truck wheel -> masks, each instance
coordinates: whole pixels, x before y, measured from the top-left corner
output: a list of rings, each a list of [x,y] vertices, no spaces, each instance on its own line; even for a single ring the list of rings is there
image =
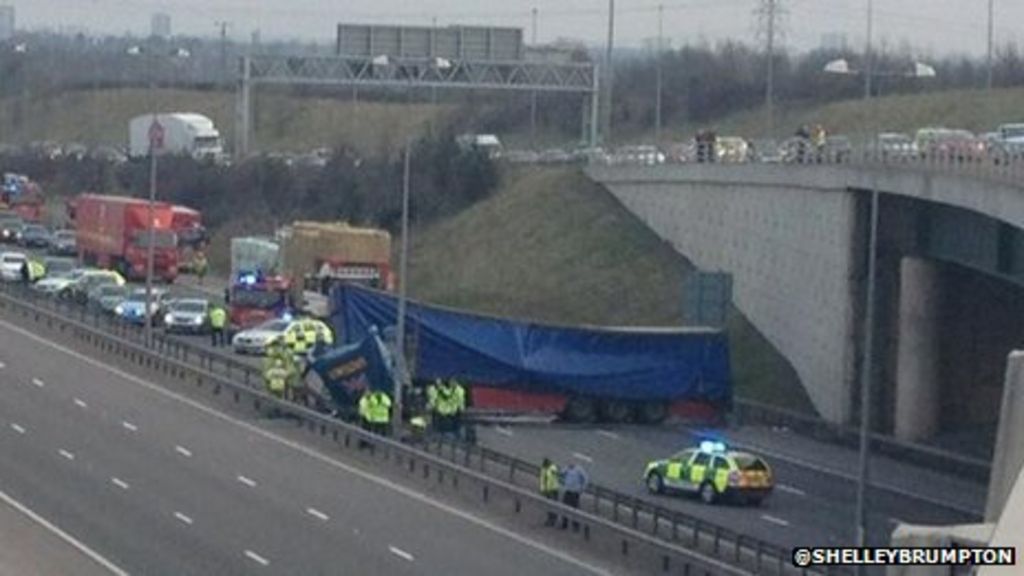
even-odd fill
[[[596,411],[595,402],[589,398],[576,396],[569,399],[563,412],[563,416],[567,421],[585,423],[593,422],[596,418]]]
[[[601,419],[608,422],[615,423],[622,423],[628,421],[632,414],[632,406],[627,402],[620,400],[606,400],[601,402],[599,407]]]
[[[637,419],[640,423],[647,424],[659,424],[667,418],[668,414],[668,408],[666,403],[658,401],[652,401],[643,403],[637,407],[636,414]]]

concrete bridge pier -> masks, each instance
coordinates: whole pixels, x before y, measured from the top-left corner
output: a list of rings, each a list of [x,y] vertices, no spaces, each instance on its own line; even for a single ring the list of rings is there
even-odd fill
[[[942,381],[940,354],[943,300],[942,287],[942,270],[936,262],[914,257],[903,257],[900,263],[900,276],[894,433],[897,438],[908,441],[920,441],[932,437],[940,428]]]

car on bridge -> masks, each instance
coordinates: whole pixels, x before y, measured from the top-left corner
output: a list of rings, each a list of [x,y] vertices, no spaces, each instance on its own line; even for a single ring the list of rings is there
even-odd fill
[[[773,474],[769,466],[762,458],[746,452],[728,450],[723,442],[704,440],[696,447],[684,450],[668,458],[652,461],[645,466],[644,481],[649,491],[655,494],[676,493],[696,495],[705,503],[710,504],[720,501],[732,500],[756,506],[769,496],[774,486]]]

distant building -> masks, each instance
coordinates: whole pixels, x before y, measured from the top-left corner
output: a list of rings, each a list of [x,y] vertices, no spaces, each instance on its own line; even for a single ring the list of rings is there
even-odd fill
[[[154,13],[151,18],[151,36],[158,38],[166,39],[170,37],[172,32],[171,25],[171,18],[169,14],[163,13]]]
[[[848,49],[848,40],[846,34],[842,33],[834,32],[832,33],[821,34],[821,38],[820,47],[825,50],[834,51],[844,51]]]
[[[12,5],[0,5],[0,41],[10,40],[14,36],[15,26],[15,7]]]

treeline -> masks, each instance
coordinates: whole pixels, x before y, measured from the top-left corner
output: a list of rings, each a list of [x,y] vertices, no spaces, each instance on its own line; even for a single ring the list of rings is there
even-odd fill
[[[322,167],[292,164],[280,158],[260,156],[227,167],[184,157],[161,157],[158,172],[159,199],[199,208],[211,229],[240,218],[259,221],[284,223],[295,219],[346,220],[354,224],[380,226],[396,232],[400,224],[404,149],[392,149],[373,157],[363,158],[343,146]],[[451,131],[427,134],[412,145],[410,214],[420,224],[453,214],[493,192],[499,180],[495,164],[483,153],[458,147]],[[113,165],[86,158],[50,159],[23,155],[0,158],[3,169],[23,173],[38,181],[50,196],[69,195],[84,191],[147,197],[149,182],[149,162],[142,160]]]

